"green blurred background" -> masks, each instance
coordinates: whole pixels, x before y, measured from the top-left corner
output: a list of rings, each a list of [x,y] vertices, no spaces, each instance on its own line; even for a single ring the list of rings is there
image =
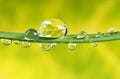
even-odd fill
[[[20,45],[15,45],[13,44],[9,46],[4,46],[1,42],[0,47],[0,79],[120,79],[120,41],[116,41],[114,42],[100,43],[98,47],[92,47],[91,44],[79,44],[77,49],[73,51],[69,50],[67,44],[58,44],[55,48],[50,51],[42,51],[37,43],[28,48],[25,48]],[[0,0],[0,30],[4,31],[21,32],[25,32],[25,30],[29,28],[33,28],[38,29],[42,21],[43,21],[50,18],[58,18],[62,20],[67,24],[68,28],[68,34],[79,34],[77,33],[83,30],[88,32],[89,33],[95,33],[100,31],[105,33],[110,26],[114,26],[116,29],[120,30],[120,0]]]

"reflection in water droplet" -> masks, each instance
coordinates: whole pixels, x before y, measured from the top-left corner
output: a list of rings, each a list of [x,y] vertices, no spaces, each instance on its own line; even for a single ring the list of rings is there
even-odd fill
[[[117,31],[114,27],[110,27],[108,30],[108,33],[116,33]]]
[[[77,44],[75,43],[69,43],[68,46],[69,49],[74,50],[77,48]]]
[[[56,38],[63,37],[67,35],[67,27],[65,23],[59,19],[51,19],[43,21],[40,27],[38,33],[39,31],[39,36],[42,37],[52,38]]]
[[[12,40],[6,39],[1,39],[1,40],[3,44],[4,45],[8,46],[9,45],[12,43]]]
[[[28,29],[25,33],[25,39],[30,40],[37,40],[39,36],[37,31],[34,29]]]
[[[81,31],[78,35],[77,37],[78,39],[87,38],[88,36],[88,35],[85,31]]]
[[[40,48],[45,51],[49,51],[50,50],[57,45],[55,44],[57,43],[40,43]]]
[[[12,41],[15,42],[13,43],[17,45],[20,44],[20,41],[16,40]]]
[[[94,47],[97,47],[98,45],[98,43],[92,43],[93,48]]]
[[[31,46],[31,42],[25,41],[23,41],[22,44],[23,47],[27,47],[26,48]]]

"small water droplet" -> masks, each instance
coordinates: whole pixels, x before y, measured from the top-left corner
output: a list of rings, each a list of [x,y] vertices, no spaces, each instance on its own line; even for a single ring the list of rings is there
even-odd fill
[[[57,45],[55,44],[57,43],[40,43],[40,48],[45,51],[49,51],[50,50]]]
[[[69,43],[68,46],[69,49],[74,50],[77,48],[77,44],[75,43]]]
[[[6,39],[1,39],[1,40],[3,44],[4,45],[8,46],[9,45],[12,43],[12,40]]]
[[[16,40],[12,41],[15,42],[13,43],[17,45],[20,44],[20,41]]]
[[[59,19],[51,19],[43,21],[40,27],[39,26],[39,30],[38,33],[39,31],[39,36],[42,37],[52,38],[56,38],[63,37],[67,35],[67,30],[68,32],[66,24],[62,21]]]
[[[37,40],[39,36],[38,32],[34,29],[28,29],[25,33],[25,39],[30,40]]]
[[[31,42],[25,41],[23,41],[22,44],[23,47],[27,47],[26,48],[31,46]]]
[[[98,32],[96,35],[97,38],[101,37],[103,34],[104,33]]]
[[[92,43],[93,48],[94,47],[97,47],[98,45],[98,43]]]
[[[78,34],[77,38],[80,39],[87,38],[88,36],[88,34],[84,31],[82,31]]]
[[[57,44],[56,43],[52,43],[52,45],[54,48]]]
[[[108,33],[116,33],[117,31],[114,27],[110,27],[108,30]]]

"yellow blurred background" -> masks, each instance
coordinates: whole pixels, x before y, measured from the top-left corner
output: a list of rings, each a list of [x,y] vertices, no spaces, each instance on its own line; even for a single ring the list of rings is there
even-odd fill
[[[66,44],[58,44],[55,48],[50,51],[42,51],[40,48],[39,44],[32,44],[32,46],[28,48],[25,48],[20,45],[11,44],[10,46],[4,46],[0,41],[0,79],[120,79],[120,41],[115,41],[113,42],[101,43],[100,42],[98,47],[94,47],[89,44],[79,44],[76,50],[72,51],[68,49],[68,45]],[[15,32],[24,32],[29,28],[33,28],[37,30],[39,27],[42,21],[52,18],[58,18],[62,20],[67,24],[68,30],[68,34],[77,34],[81,31],[83,30],[89,33],[95,33],[100,31],[102,32],[106,32],[108,28],[112,26],[119,30],[120,30],[120,0],[0,0],[0,30],[4,31]]]

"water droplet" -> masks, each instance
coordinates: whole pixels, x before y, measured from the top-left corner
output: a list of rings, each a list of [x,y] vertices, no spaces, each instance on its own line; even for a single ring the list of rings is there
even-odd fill
[[[75,43],[69,43],[68,46],[69,49],[74,50],[77,48],[77,44]]]
[[[3,44],[4,45],[8,46],[9,45],[12,43],[12,40],[6,39],[1,39],[1,40]]]
[[[56,43],[52,43],[52,45],[54,48],[57,44]]]
[[[38,39],[39,36],[37,31],[34,29],[28,29],[27,31],[26,29],[25,35],[25,39],[30,40],[34,40]]]
[[[12,41],[15,42],[13,43],[17,45],[20,44],[20,41],[16,40]]]
[[[52,38],[56,38],[63,37],[67,35],[67,29],[66,24],[62,21],[58,19],[49,19],[51,20],[47,20],[43,21],[40,27],[38,33],[39,31],[39,36],[42,37]]]
[[[116,33],[117,31],[114,27],[110,27],[108,30],[108,33]]]
[[[93,48],[94,47],[97,47],[98,45],[98,43],[92,43]]]
[[[40,48],[45,51],[49,51],[50,50],[57,45],[55,44],[57,43],[40,43]]]
[[[84,31],[82,31],[78,34],[77,38],[80,39],[87,38],[88,36],[88,34]]]
[[[103,34],[104,33],[98,32],[96,35],[97,38],[101,37]]]
[[[27,47],[26,48],[31,46],[31,42],[25,41],[23,41],[22,44],[23,47]]]

